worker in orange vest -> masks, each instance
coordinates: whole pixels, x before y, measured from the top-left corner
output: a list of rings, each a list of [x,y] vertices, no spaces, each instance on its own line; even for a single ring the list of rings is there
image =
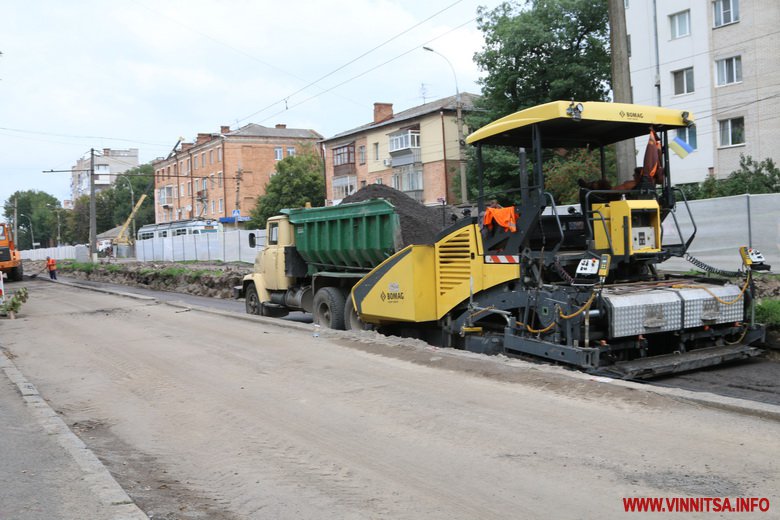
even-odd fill
[[[52,280],[56,280],[57,278],[56,269],[57,271],[56,260],[50,257],[47,257],[46,262],[46,266],[49,272],[49,275]]]

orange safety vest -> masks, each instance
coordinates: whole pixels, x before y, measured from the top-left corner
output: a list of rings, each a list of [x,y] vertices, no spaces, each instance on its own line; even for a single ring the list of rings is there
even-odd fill
[[[47,261],[47,268],[49,271],[53,271],[56,270],[56,260],[52,258],[49,258]]]
[[[517,214],[513,205],[505,208],[487,208],[484,217],[484,225],[488,227],[491,231],[494,222],[501,226],[505,231],[516,232],[516,226]]]

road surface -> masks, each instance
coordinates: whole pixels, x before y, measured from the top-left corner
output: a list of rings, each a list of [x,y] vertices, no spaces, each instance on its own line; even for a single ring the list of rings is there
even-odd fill
[[[134,500],[153,518],[329,518],[352,519],[379,518],[582,518],[611,517],[623,514],[623,497],[768,497],[775,512],[780,508],[780,421],[717,409],[635,388],[626,388],[568,375],[562,370],[492,357],[488,363],[506,363],[502,378],[481,369],[486,358],[467,353],[450,354],[406,339],[392,346],[370,343],[370,336],[321,333],[315,338],[313,325],[280,328],[260,318],[237,319],[159,303],[86,291],[43,281],[30,281],[30,298],[19,319],[1,321],[1,346],[11,352],[18,367],[108,467]],[[446,369],[435,366],[445,357],[449,359]]]

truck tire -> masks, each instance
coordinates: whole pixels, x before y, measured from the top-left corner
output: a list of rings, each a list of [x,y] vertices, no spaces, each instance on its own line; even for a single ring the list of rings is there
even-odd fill
[[[370,330],[370,326],[360,320],[360,318],[355,308],[351,297],[347,296],[344,310],[345,322],[345,330]]]
[[[245,305],[246,313],[256,315],[260,315],[262,311],[262,305],[260,301],[254,284],[247,285],[245,296]]]
[[[332,329],[341,330],[345,329],[344,312],[346,299],[344,293],[341,289],[334,287],[322,287],[315,295],[313,312],[314,322]]]
[[[24,280],[23,279],[23,268],[22,264],[20,264],[10,270],[9,277],[10,280],[15,282]]]

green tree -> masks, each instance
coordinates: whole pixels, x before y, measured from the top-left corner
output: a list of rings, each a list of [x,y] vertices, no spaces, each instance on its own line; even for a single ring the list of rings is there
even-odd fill
[[[264,229],[267,218],[278,214],[281,209],[287,208],[302,207],[308,202],[315,206],[324,206],[325,194],[325,187],[323,173],[323,164],[319,155],[313,150],[308,150],[303,153],[291,157],[287,157],[278,162],[276,166],[276,174],[272,176],[266,187],[265,195],[258,197],[256,206],[251,213],[251,225]]]
[[[154,172],[151,164],[145,164],[127,171],[121,175],[125,180],[117,179],[112,188],[114,200],[112,219],[115,227],[124,223],[132,211],[131,194],[128,182],[132,184],[133,199],[136,203],[144,193],[147,197],[140,207],[135,217],[136,227],[139,228],[146,224],[154,223],[155,219],[154,210]]]
[[[607,99],[610,77],[609,23],[606,0],[528,0],[524,2],[504,2],[492,10],[482,7],[478,9],[478,26],[483,33],[485,41],[484,49],[474,56],[475,61],[485,75],[480,81],[482,88],[482,97],[477,103],[477,110],[466,119],[470,128],[478,128],[496,119],[522,109],[556,100],[602,101]],[[504,151],[485,149],[482,154],[486,167],[485,192],[510,193],[519,189],[519,178],[517,170],[516,150]],[[477,194],[476,170],[472,167],[469,173],[469,185],[472,198]],[[572,158],[582,158],[575,154]]]
[[[55,246],[57,234],[57,217],[55,212],[60,206],[57,198],[45,192],[34,190],[18,191],[11,195],[4,205],[4,219],[13,226],[14,206],[16,202],[16,213],[18,220],[17,224],[19,235],[16,239],[19,249],[32,249],[33,235],[36,243],[40,243],[41,247]]]

